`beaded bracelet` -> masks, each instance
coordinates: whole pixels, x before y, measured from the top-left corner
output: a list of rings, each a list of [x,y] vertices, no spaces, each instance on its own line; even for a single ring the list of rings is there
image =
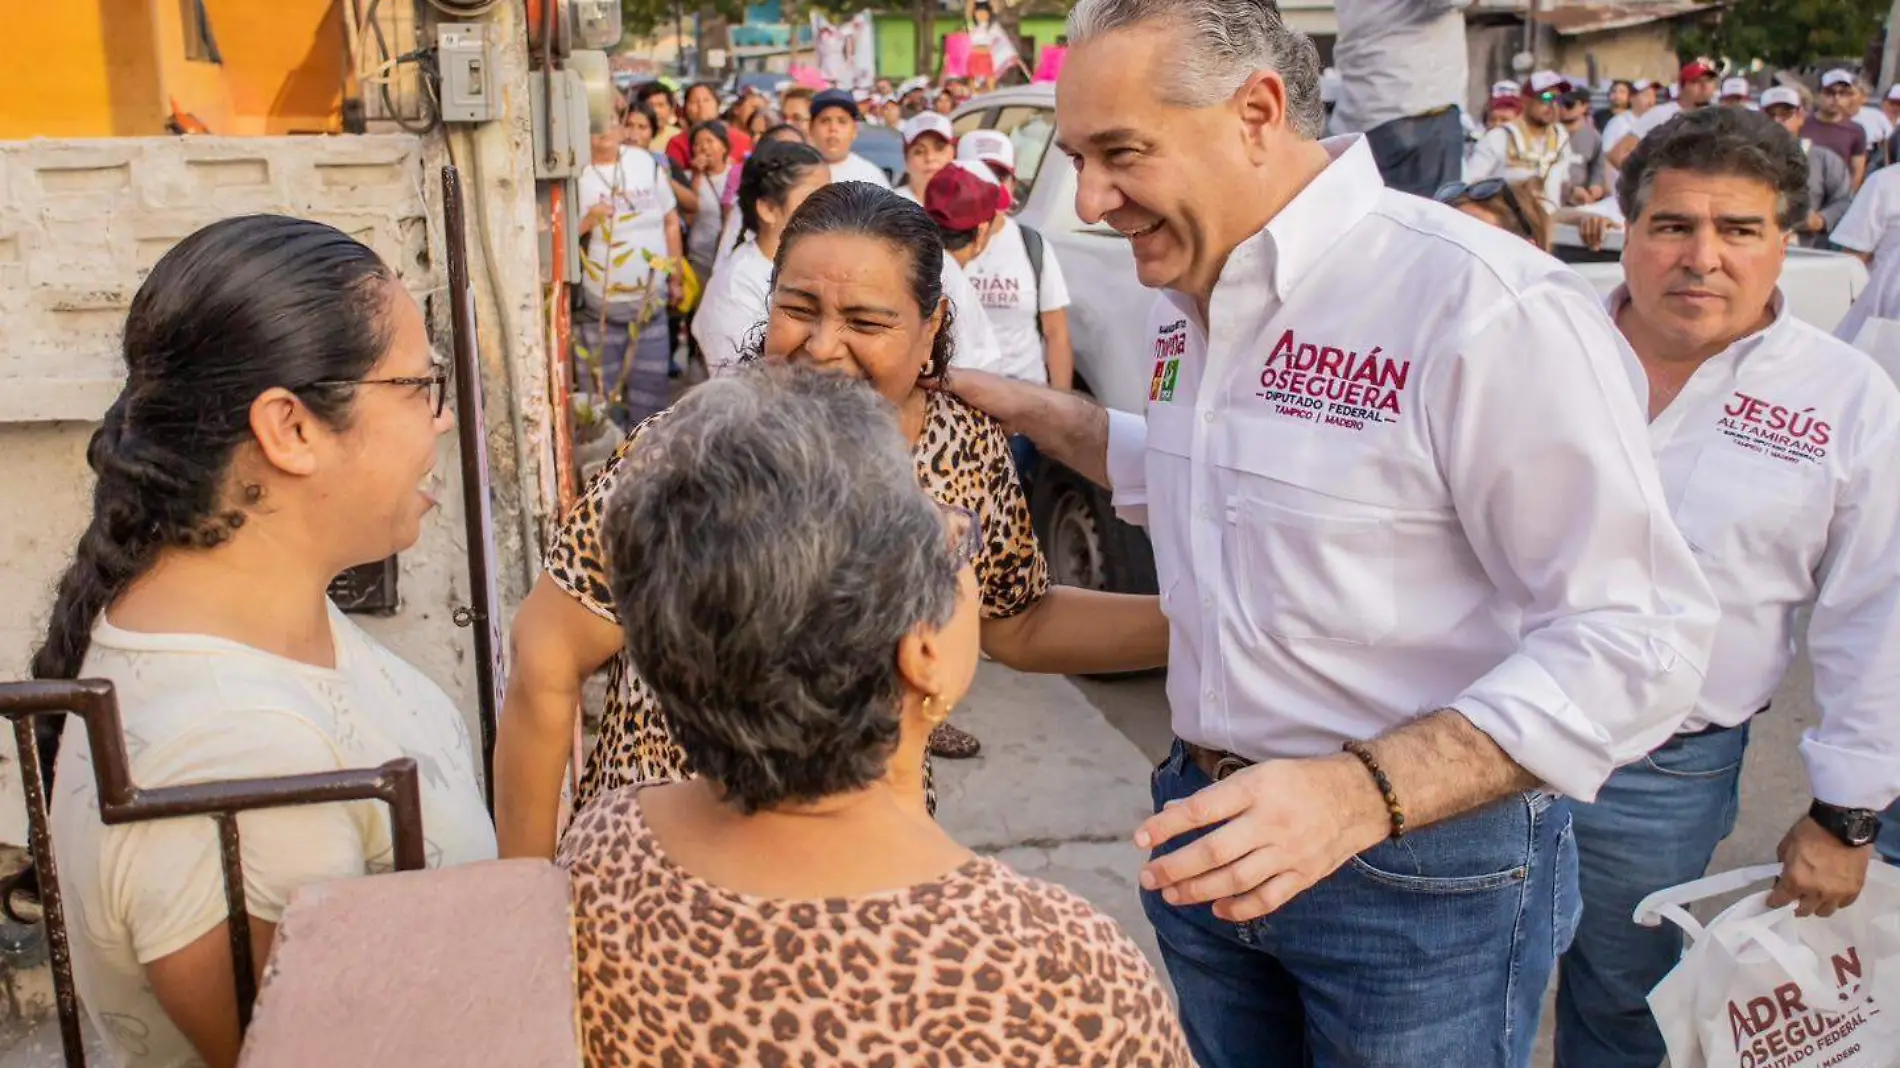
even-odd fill
[[[1405,833],[1405,815],[1389,779],[1368,747],[1357,741],[1346,741],[1342,748],[1357,758],[1366,766],[1383,798],[1389,814],[1391,827],[1390,838],[1394,840],[1403,838]]]

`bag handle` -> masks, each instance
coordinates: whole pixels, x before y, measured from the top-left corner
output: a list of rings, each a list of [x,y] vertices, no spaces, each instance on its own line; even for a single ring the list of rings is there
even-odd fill
[[[1792,904],[1736,922],[1720,938],[1737,949],[1751,942],[1763,948],[1778,967],[1801,987],[1808,1010],[1827,1016],[1845,1015],[1871,1003],[1873,998],[1872,984],[1863,981],[1855,984],[1852,989],[1844,990],[1830,983],[1806,960],[1798,958],[1786,940],[1774,928],[1775,923],[1791,915],[1796,906]],[[1816,1004],[1822,996],[1832,999],[1828,1005]]]
[[[1705,936],[1705,928],[1683,907],[1697,901],[1743,889],[1760,882],[1778,877],[1781,871],[1781,864],[1768,864],[1739,869],[1707,877],[1655,892],[1639,902],[1632,916],[1634,922],[1646,927],[1658,927],[1662,919],[1669,919],[1687,934],[1692,944]]]

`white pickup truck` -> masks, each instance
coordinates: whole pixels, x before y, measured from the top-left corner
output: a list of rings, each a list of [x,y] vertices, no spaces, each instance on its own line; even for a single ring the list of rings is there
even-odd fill
[[[1023,196],[1014,210],[1018,221],[1039,231],[1060,260],[1073,302],[1069,314],[1078,386],[1112,408],[1140,412],[1145,408],[1150,369],[1144,344],[1148,312],[1156,296],[1137,281],[1127,240],[1105,224],[1085,225],[1075,213],[1075,173],[1053,146],[1055,97],[1053,85],[1036,85],[1003,90],[970,100],[952,115],[957,135],[983,127],[1008,134],[1015,148]],[[1156,589],[1151,551],[1144,533],[1114,518],[1107,493],[1060,465],[1046,462],[1032,481],[1030,506],[1034,523],[1057,582],[1098,589],[1153,593]],[[1866,268],[1854,256],[1797,249],[1790,253],[1781,286],[1795,314],[1830,331],[1866,284]],[[1606,249],[1593,253],[1577,245],[1573,228],[1558,231],[1558,254],[1605,295],[1621,284],[1620,234],[1613,233]]]

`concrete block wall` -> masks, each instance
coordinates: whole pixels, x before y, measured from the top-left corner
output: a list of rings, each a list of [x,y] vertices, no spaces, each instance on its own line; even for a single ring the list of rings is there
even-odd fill
[[[54,585],[90,515],[91,475],[84,462],[86,443],[123,381],[118,341],[129,301],[154,262],[179,239],[217,219],[250,212],[274,212],[322,220],[364,241],[388,261],[438,325],[447,323],[437,175],[425,165],[425,144],[409,134],[352,137],[160,138],[0,143],[0,598],[0,679],[22,678],[44,622]],[[453,435],[442,439],[433,492],[444,505],[427,520],[420,543],[401,556],[401,611],[389,618],[360,617],[367,629],[442,685],[475,723],[472,632],[454,627],[450,614],[469,600],[457,454]],[[0,844],[25,842],[16,753],[10,740],[0,744]]]

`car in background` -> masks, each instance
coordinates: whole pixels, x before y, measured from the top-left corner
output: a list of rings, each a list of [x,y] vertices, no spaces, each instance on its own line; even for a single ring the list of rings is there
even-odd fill
[[[1018,197],[1012,211],[1019,224],[1036,229],[1059,258],[1072,300],[1069,319],[1078,388],[1114,409],[1145,412],[1152,366],[1147,349],[1147,318],[1157,294],[1138,283],[1128,240],[1106,224],[1084,224],[1075,212],[1076,172],[1053,146],[1055,94],[1051,84],[1007,88],[966,102],[951,117],[957,136],[978,128],[998,130],[1011,138],[1017,158]],[[1152,551],[1144,532],[1115,518],[1108,493],[1061,465],[1046,460],[1031,479],[1030,506],[1033,522],[1056,582],[1088,588],[1137,593],[1157,593]],[[1782,288],[1794,315],[1831,331],[1866,284],[1867,271],[1855,256],[1793,248],[1784,267]],[[1573,228],[1560,228],[1558,254],[1605,295],[1622,283],[1623,269],[1613,248],[1592,254],[1582,248]],[[1621,233],[1612,233],[1612,246],[1620,248]]]
[[[885,126],[861,123],[852,151],[880,168],[893,186],[905,171],[903,139],[899,131]]]
[[[736,96],[747,89],[754,89],[763,95],[776,107],[780,92],[795,81],[790,74],[780,72],[758,71],[739,71],[727,79],[722,89],[722,96]]]

